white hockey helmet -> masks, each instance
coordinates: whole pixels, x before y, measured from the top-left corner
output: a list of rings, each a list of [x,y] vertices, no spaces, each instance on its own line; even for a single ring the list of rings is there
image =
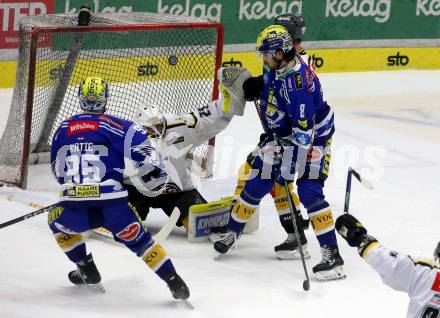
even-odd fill
[[[163,135],[165,128],[165,118],[163,113],[159,110],[157,106],[149,103],[145,103],[144,105],[138,107],[135,116],[134,121],[138,124],[144,127],[155,136],[160,137]]]

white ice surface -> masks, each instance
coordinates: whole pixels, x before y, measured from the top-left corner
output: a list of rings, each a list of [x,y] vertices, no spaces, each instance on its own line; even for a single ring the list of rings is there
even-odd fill
[[[337,318],[405,317],[408,296],[394,291],[382,284],[377,274],[338,236],[341,253],[344,259],[347,280],[322,283],[312,279],[310,292],[302,291],[303,271],[300,261],[277,261],[272,248],[285,238],[270,196],[261,203],[259,232],[241,237],[237,251],[215,262],[213,249],[210,243],[192,244],[185,239],[185,231],[177,228],[164,244],[178,271],[190,287],[193,311],[182,303],[173,301],[166,286],[141,261],[119,244],[90,239],[88,245],[102,274],[106,294],[94,294],[70,285],[66,275],[74,267],[58,248],[42,215],[0,230],[0,318],[25,317],[211,317],[314,317]],[[343,211],[346,172],[349,165],[359,168],[360,173],[373,181],[375,189],[370,191],[353,181],[350,209],[382,243],[391,248],[412,255],[429,257],[440,238],[440,223],[438,201],[440,190],[440,71],[414,71],[410,72],[388,72],[325,74],[320,75],[328,102],[336,109],[336,122],[331,173],[324,190],[336,216]],[[253,105],[249,102],[244,117],[234,119],[229,127],[217,137],[214,179],[202,180],[199,191],[210,200],[232,194],[237,168],[256,143],[261,130]],[[29,191],[21,191],[11,188],[0,188],[0,223],[29,212],[35,209],[17,201],[23,197],[44,204],[56,201],[56,185],[50,174],[48,164],[30,167]],[[311,230],[307,234],[311,259],[306,262],[311,276],[311,266],[320,260],[319,246]],[[11,90],[0,90],[0,128],[4,127],[8,112]],[[167,219],[159,210],[149,214],[148,226],[155,233]]]

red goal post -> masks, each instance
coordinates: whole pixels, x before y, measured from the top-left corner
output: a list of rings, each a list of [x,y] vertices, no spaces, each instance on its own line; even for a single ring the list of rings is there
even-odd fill
[[[223,24],[169,15],[146,13],[110,14],[93,14],[90,26],[77,27],[75,15],[53,15],[28,17],[20,22],[20,44],[16,83],[7,124],[0,142],[0,181],[26,188],[28,160],[35,161],[50,150],[50,141],[56,127],[66,118],[80,112],[76,91],[79,83],[86,76],[101,76],[110,84],[110,95],[107,113],[131,120],[135,110],[145,100],[158,106],[162,111],[183,114],[201,106],[218,97],[218,85],[216,73],[221,64],[223,45]],[[192,157],[199,158],[209,176],[212,165],[214,139],[192,151]]]

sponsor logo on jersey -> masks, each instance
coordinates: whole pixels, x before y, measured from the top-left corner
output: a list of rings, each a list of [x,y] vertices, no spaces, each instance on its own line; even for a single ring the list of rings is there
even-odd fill
[[[131,241],[135,239],[139,233],[141,228],[139,222],[135,222],[129,225],[121,231],[116,234],[116,236],[122,240],[127,241]]]
[[[307,91],[309,92],[313,92],[315,89],[315,85],[313,81],[313,76],[309,70],[307,68],[305,71],[306,84],[307,86]]]
[[[300,73],[295,73],[294,77],[295,81],[295,86],[297,90],[301,90],[303,87],[303,83],[302,78]]]
[[[104,115],[102,115],[98,117],[98,119],[104,121],[113,126],[117,127],[119,129],[124,129],[124,125],[121,124],[116,122],[109,117]]]
[[[281,1],[277,1],[265,0],[267,1],[240,0],[239,20],[258,20],[265,19],[272,20],[276,17],[281,14],[288,13],[302,13],[302,0]]]
[[[300,127],[307,128],[308,124],[308,121],[306,120],[298,120],[298,123]]]
[[[81,120],[83,121],[78,121],[68,122],[68,128],[67,135],[70,136],[79,133],[83,133],[89,131],[95,131],[98,129],[99,123],[95,121],[89,121]]]
[[[311,138],[309,134],[298,131],[294,133],[294,141],[298,144],[304,146],[310,144],[311,140]]]
[[[409,64],[409,57],[405,55],[400,55],[400,52],[396,52],[398,53],[395,55],[388,56],[388,61],[387,65],[390,66],[405,66]]]
[[[432,286],[431,288],[433,291],[440,292],[440,272],[437,273]]]
[[[374,17],[374,21],[378,23],[383,23],[388,21],[390,17],[391,13],[391,0],[327,0],[326,5],[326,12],[325,10],[326,17],[332,16],[335,17],[342,17],[344,18],[350,16],[359,17],[357,16],[368,17]]]
[[[99,197],[100,195],[100,186],[98,185],[79,185],[77,186],[67,186],[66,193],[67,191],[67,196],[70,198],[80,198]]]
[[[53,207],[48,214],[48,224],[50,224],[59,217],[64,209],[65,208],[59,207]]]

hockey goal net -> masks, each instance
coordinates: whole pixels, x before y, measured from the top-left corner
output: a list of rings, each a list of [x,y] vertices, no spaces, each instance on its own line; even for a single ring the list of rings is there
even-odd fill
[[[100,76],[108,82],[110,87],[110,96],[107,106],[107,114],[113,115],[132,120],[137,107],[146,101],[159,107],[162,111],[182,114],[205,105],[217,97],[216,71],[220,67],[223,38],[223,26],[217,23],[163,14],[143,13],[111,14],[93,14],[89,26],[77,27],[77,16],[60,14],[26,17],[20,21],[20,44],[15,86],[9,115],[5,130],[0,141],[0,180],[26,188],[27,164],[50,150],[50,144],[54,131],[64,119],[80,112],[77,92],[80,81],[89,76]],[[210,170],[212,150],[208,143],[193,149],[192,157],[201,159],[206,169]]]

